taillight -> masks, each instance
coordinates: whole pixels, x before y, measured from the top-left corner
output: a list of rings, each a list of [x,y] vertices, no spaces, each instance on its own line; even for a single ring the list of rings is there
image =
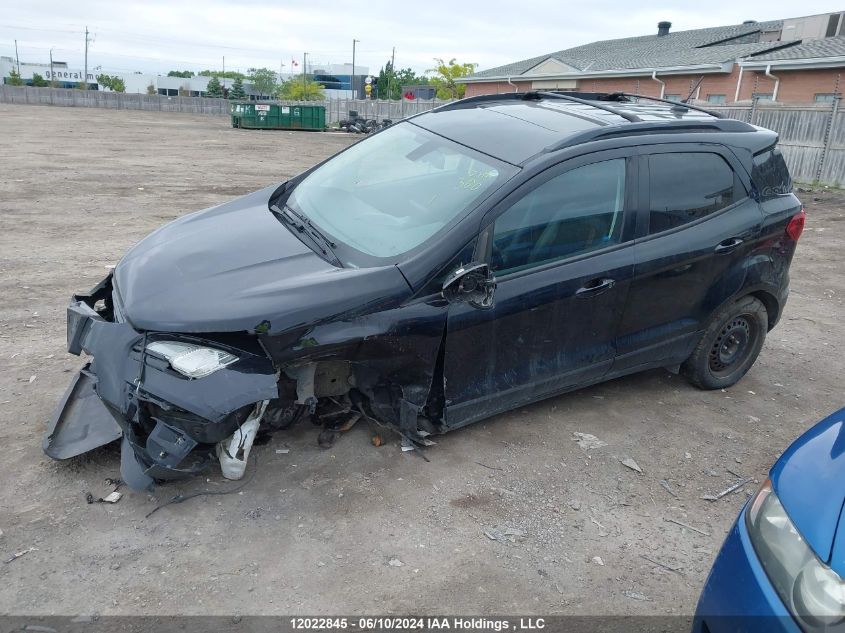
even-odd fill
[[[802,207],[799,213],[792,217],[787,226],[785,231],[788,237],[793,241],[797,241],[800,237],[804,229],[806,217],[805,209]]]

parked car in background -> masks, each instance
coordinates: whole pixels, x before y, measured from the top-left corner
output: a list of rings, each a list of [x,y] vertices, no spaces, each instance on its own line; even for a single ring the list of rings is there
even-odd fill
[[[48,455],[64,459],[122,437],[122,478],[136,488],[203,471],[216,456],[229,476],[239,477],[257,431],[282,429],[307,415],[330,426],[357,415],[389,427],[411,444],[533,401],[634,372],[665,366],[703,389],[729,388],[749,370],[782,312],[789,291],[789,266],[805,221],[773,132],[684,104],[619,95],[527,93],[467,98],[390,126],[289,181],[172,222],[135,245],[96,289],[74,297],[68,309],[68,350],[92,356],[59,404],[43,444]]]
[[[771,469],[770,477],[742,510],[719,553],[700,597],[693,631],[697,633],[747,632],[751,633],[844,631],[845,627],[845,524],[842,518],[845,495],[845,412],[843,408],[815,425],[788,448]]]

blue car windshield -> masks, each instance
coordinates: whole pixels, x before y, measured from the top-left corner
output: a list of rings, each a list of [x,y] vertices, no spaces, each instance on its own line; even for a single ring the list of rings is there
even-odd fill
[[[392,258],[413,250],[459,219],[507,178],[511,177],[517,169],[404,121],[360,142],[320,166],[295,187],[286,203],[333,238],[368,256],[379,258]]]

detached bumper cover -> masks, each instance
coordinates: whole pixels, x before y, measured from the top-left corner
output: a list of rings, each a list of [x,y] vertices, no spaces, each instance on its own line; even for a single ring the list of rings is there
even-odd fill
[[[74,296],[67,310],[68,351],[78,355],[82,350],[94,358],[74,380],[54,413],[43,443],[44,453],[56,459],[66,459],[123,437],[121,471],[124,481],[134,488],[150,489],[156,479],[174,479],[200,472],[212,461],[214,444],[232,433],[245,419],[253,403],[278,397],[277,373],[269,358],[239,349],[230,349],[240,360],[203,378],[191,380],[172,370],[166,360],[144,353],[145,342],[163,339],[189,341],[217,347],[221,345],[194,337],[138,332],[128,323],[109,320],[115,316],[123,322],[117,306],[111,307],[111,280],[110,276],[88,294]],[[101,300],[106,302],[106,308],[95,308]]]

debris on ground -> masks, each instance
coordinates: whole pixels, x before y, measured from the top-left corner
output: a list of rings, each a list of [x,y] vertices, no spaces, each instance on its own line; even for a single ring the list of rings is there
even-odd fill
[[[34,375],[31,375],[28,381],[30,384],[34,382],[36,380],[37,376],[33,374]]]
[[[674,497],[677,498],[678,496],[671,488],[667,480],[659,480],[660,485],[670,494]]]
[[[649,562],[662,568],[680,575],[683,575],[680,568],[673,567],[666,564],[660,562],[645,555],[646,554],[641,554],[640,557]]]
[[[628,590],[623,592],[625,596],[631,599],[641,601],[651,601],[651,599],[642,593]]]
[[[625,457],[627,458],[620,460],[622,465],[641,474],[644,472],[642,470],[634,459],[629,457]]]
[[[379,434],[376,434],[371,437],[371,442],[373,446],[378,447],[382,446],[384,442],[382,438]]]
[[[404,563],[400,560],[399,559],[394,557],[389,560],[388,564],[393,567],[400,567],[404,565]]]
[[[321,448],[327,449],[332,447],[337,437],[337,433],[332,430],[324,430],[319,433],[318,438],[318,446]]]
[[[5,560],[6,564],[10,563],[22,557],[31,552],[39,550],[35,547],[30,547],[30,548],[18,552],[12,555],[9,559]]]
[[[597,449],[608,445],[607,443],[588,433],[574,432],[575,440],[581,449],[586,450]]]
[[[709,532],[696,528],[690,525],[680,521],[674,519],[668,518],[663,519],[666,521],[688,529],[698,533],[705,536],[710,536]]]
[[[276,449],[275,452],[277,454],[287,454],[291,451],[290,450],[289,448],[279,448],[281,449]]]
[[[503,543],[515,543],[517,538],[522,538],[528,534],[523,530],[515,528],[506,528],[502,529],[496,528],[488,528],[482,531],[489,539]]]
[[[580,511],[581,507],[581,505],[580,501],[576,499],[573,499],[569,501],[569,505],[571,509],[576,511]]]
[[[595,563],[595,564],[600,566],[604,566],[605,564],[603,560],[600,556],[594,556],[591,560],[591,562]]]
[[[712,501],[718,500],[743,486],[753,480],[750,478],[743,478],[743,479],[715,495],[703,495],[701,498],[705,500]]]

